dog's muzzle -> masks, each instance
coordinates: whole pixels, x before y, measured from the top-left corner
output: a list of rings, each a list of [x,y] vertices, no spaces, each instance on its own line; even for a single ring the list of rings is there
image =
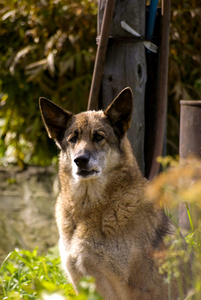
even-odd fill
[[[74,159],[74,163],[76,164],[77,168],[77,170],[76,175],[77,175],[84,178],[96,175],[96,174],[100,172],[98,171],[93,167],[95,166],[90,166],[90,161],[91,157],[90,152],[85,150],[78,153]]]
[[[76,164],[78,168],[82,169],[87,168],[90,158],[90,154],[87,152],[82,153],[84,154],[78,155],[76,156],[74,160],[74,161]]]

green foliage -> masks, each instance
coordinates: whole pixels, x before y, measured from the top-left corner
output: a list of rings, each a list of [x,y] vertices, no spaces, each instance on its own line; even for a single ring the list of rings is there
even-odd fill
[[[86,109],[95,55],[95,49],[97,1],[91,0],[72,1],[68,0],[46,0],[42,1],[36,0],[0,0],[0,33],[1,37],[0,44],[0,164],[17,163],[22,167],[25,163],[45,165],[56,161],[56,148],[53,142],[46,135],[38,110],[38,97],[43,96],[48,98],[76,113]],[[200,51],[201,29],[200,23],[201,11],[199,0],[171,0],[171,7],[169,79],[167,143],[167,154],[174,155],[179,152],[179,128],[180,100],[201,99],[201,70]]]
[[[36,249],[32,252],[25,250],[17,250],[17,249],[8,255],[0,269],[0,295],[2,300],[10,299],[11,300],[35,300],[33,299],[47,300],[51,299],[60,300],[74,299],[81,300],[101,300],[101,297],[96,293],[94,280],[89,277],[86,278],[81,281],[79,287],[79,295],[76,296],[71,284],[67,283],[67,279],[62,273],[60,265],[60,260],[57,255],[56,255],[51,252],[45,256],[39,256]]]
[[[0,105],[1,109],[0,116],[0,155],[2,163],[10,162],[17,163],[21,166],[25,163],[31,163],[43,165],[51,163],[52,157],[56,156],[56,148],[44,132],[44,127],[41,121],[38,106],[38,98],[43,95],[75,113],[86,109],[95,54],[96,18],[97,3],[92,0],[73,1],[67,0],[52,0],[48,1],[30,0],[0,0],[0,34],[3,38],[0,41]]]
[[[191,99],[196,100],[201,99],[201,64],[200,55],[201,49],[200,45],[201,35],[201,25],[200,27],[201,12],[200,1],[198,0],[190,1],[192,0],[171,0],[171,14],[170,37],[169,69],[168,106],[168,115],[167,150],[169,155],[179,154],[179,126],[180,104],[180,100],[189,100]]]
[[[177,278],[178,285],[180,288],[181,299],[184,299],[181,279],[181,275],[185,274],[185,279],[188,279],[187,283],[189,284],[188,295],[185,299],[197,300],[201,299],[201,160],[190,156],[188,159],[178,161],[169,156],[158,160],[166,170],[154,179],[147,190],[147,197],[161,207],[165,208],[169,215],[178,226],[178,209],[181,204],[185,204],[187,206],[187,210],[189,221],[189,231],[183,230],[188,247],[181,247],[183,239],[178,231],[177,237],[171,245],[170,249],[165,254],[165,263],[163,259],[163,262],[160,269],[162,273],[165,272],[169,275],[168,278],[172,276]],[[179,264],[180,260],[184,266],[185,263],[191,261],[192,267],[192,275],[185,268],[179,271]],[[189,281],[192,281],[191,288]],[[166,168],[169,164],[170,168]]]

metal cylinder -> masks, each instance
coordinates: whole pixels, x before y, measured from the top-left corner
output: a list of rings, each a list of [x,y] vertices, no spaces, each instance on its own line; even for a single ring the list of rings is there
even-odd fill
[[[181,107],[180,116],[180,139],[179,150],[180,158],[186,159],[189,155],[201,157],[201,100],[190,100],[192,101],[181,100],[180,103]],[[183,235],[187,234],[190,229],[190,225],[185,203],[180,203],[179,208],[179,224],[181,231]]]
[[[181,106],[180,121],[180,138],[179,153],[181,158],[185,158],[189,155],[194,155],[200,157],[201,157],[201,101],[199,100],[185,101],[187,100],[181,100],[180,102]]]

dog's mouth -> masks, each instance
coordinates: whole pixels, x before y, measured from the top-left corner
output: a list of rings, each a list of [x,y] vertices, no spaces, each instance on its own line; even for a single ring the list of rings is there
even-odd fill
[[[99,172],[98,170],[79,170],[77,173],[78,176],[85,178],[97,175]]]

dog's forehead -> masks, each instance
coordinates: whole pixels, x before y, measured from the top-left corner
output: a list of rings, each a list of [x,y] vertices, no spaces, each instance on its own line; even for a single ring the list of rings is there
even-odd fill
[[[106,117],[103,111],[88,111],[75,115],[74,127],[75,126],[79,128],[91,128],[91,129],[98,126],[104,126],[106,118]]]

